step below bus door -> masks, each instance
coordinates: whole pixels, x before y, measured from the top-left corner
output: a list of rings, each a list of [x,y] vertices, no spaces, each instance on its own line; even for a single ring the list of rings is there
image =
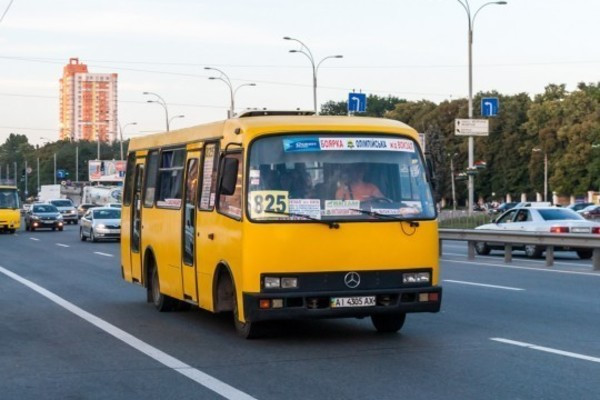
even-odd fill
[[[184,298],[197,303],[198,301],[197,283],[196,244],[196,210],[199,175],[199,152],[189,152],[187,158],[184,191],[184,208],[182,218],[182,283]]]
[[[142,269],[141,248],[142,192],[142,186],[144,171],[144,159],[140,159],[136,165],[135,172],[135,176],[133,192],[133,200],[131,204],[130,241],[130,252],[131,272],[132,280],[135,282],[142,282],[142,278],[141,273]]]

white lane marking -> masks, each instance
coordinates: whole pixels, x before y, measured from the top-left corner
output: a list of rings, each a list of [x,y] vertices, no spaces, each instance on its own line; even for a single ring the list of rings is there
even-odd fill
[[[548,269],[529,267],[519,266],[515,266],[491,263],[486,263],[467,261],[453,260],[442,258],[440,259],[445,262],[477,265],[495,267],[501,268],[523,270],[537,271],[542,272],[557,273],[579,275],[600,277],[600,273],[587,272],[571,271],[562,270],[554,269]]]
[[[600,363],[600,358],[596,357],[589,356],[582,354],[565,351],[546,347],[540,346],[533,344],[522,342],[501,338],[490,338],[490,340],[498,342],[517,346],[550,353],[559,355],[593,362]]]
[[[166,366],[224,397],[233,400],[256,400],[255,398],[171,356],[113,325],[90,313],[82,309],[44,288],[0,266],[0,272],[18,282],[26,286],[60,306],[112,336]]]
[[[67,248],[71,246],[68,245],[60,243],[56,243],[56,245],[60,247],[64,247]]]
[[[40,239],[31,237],[28,239],[35,241],[40,241],[38,240]]]
[[[95,254],[107,257],[113,257],[113,255],[111,254],[100,252],[94,252],[94,254]]]
[[[581,267],[590,267],[592,264],[582,263],[575,263],[562,261],[555,258],[554,263],[555,265],[559,265]],[[538,260],[518,258],[514,258],[512,259],[521,262],[531,263],[538,264],[545,264],[545,260]],[[485,256],[481,255],[477,255],[478,258],[482,258],[486,259],[503,261],[503,257]],[[443,252],[443,255],[459,256],[463,257],[467,257],[467,254],[453,253],[447,252]]]
[[[512,287],[502,286],[487,284],[472,282],[453,280],[444,280],[444,282],[447,282],[460,284],[483,287],[500,289],[516,291],[522,291],[526,289]]]

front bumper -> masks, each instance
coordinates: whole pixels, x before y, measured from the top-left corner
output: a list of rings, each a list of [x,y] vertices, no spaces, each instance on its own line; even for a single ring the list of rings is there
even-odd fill
[[[397,314],[423,312],[438,312],[441,306],[442,288],[438,286],[426,286],[428,287],[372,290],[358,290],[327,292],[296,292],[290,291],[275,293],[243,293],[245,319],[252,322],[259,321],[310,318],[329,318],[362,317],[378,314]],[[330,304],[333,297],[362,297],[364,296],[376,296],[376,305],[367,307],[331,308]],[[283,299],[283,307],[263,309],[259,307],[260,299]],[[437,294],[437,301],[421,301],[421,294]]]

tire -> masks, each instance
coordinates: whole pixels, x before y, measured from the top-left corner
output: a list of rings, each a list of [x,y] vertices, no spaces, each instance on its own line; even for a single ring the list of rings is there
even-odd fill
[[[405,321],[406,315],[405,313],[401,314],[394,314],[372,315],[371,318],[372,323],[377,331],[381,333],[395,333],[399,331],[403,326]]]
[[[593,250],[589,249],[581,249],[576,251],[579,258],[583,260],[591,259],[593,255]]]
[[[65,227],[60,227],[59,226],[58,231],[61,231],[62,232],[64,228]]]
[[[524,249],[526,254],[529,258],[541,258],[543,252],[543,248],[539,246],[533,245],[525,245]]]
[[[93,242],[97,242],[97,239],[94,234],[93,229],[90,229],[90,241]]]
[[[57,228],[56,227],[52,227],[52,231],[56,231]]]
[[[8,230],[10,234],[13,234],[17,231],[14,229],[10,229]]]
[[[237,334],[241,337],[245,339],[255,339],[264,336],[264,327],[260,322],[252,321],[241,322],[239,318],[239,311],[236,293],[235,288],[233,291],[233,316],[234,324]]]
[[[31,226],[30,227],[30,231],[33,232],[35,231],[35,227]]]
[[[30,230],[29,226],[26,222],[25,224],[25,230],[28,231]]]
[[[484,242],[476,242],[475,245],[475,249],[477,254],[482,255],[489,255],[491,251],[490,247]]]
[[[81,227],[80,229],[80,240],[83,242],[85,242],[87,239],[83,233],[83,229]]]
[[[160,284],[159,280],[158,271],[156,265],[152,265],[152,270],[150,273],[150,286],[148,289],[151,295],[151,299],[154,305],[159,312],[165,312],[170,311],[176,308],[178,304],[177,300],[165,295],[160,292]]]

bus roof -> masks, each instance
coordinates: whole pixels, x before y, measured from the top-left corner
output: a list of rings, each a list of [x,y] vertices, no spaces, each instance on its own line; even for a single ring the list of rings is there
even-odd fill
[[[321,132],[325,131],[398,133],[406,134],[418,140],[416,131],[404,123],[394,120],[380,118],[337,116],[252,116],[225,120],[162,133],[159,133],[130,139],[129,150],[140,150],[187,143],[214,138],[222,139],[226,142],[247,142],[257,136],[264,134],[291,132]]]

